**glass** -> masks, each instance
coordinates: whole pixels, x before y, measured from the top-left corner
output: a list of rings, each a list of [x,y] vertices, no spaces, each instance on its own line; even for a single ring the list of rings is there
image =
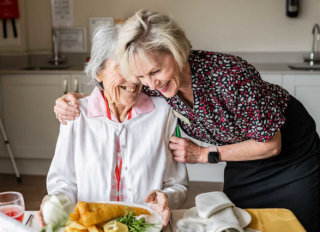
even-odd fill
[[[18,192],[4,192],[0,193],[0,212],[21,222],[23,221],[24,213],[25,209],[24,200],[22,194]]]

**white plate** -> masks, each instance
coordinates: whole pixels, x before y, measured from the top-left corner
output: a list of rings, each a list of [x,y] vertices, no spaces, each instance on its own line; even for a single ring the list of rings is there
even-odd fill
[[[235,208],[235,213],[240,223],[240,225],[244,228],[250,224],[251,220],[251,215],[246,211],[240,208],[236,207]],[[188,217],[198,217],[198,215],[196,207],[194,207],[189,209],[184,213],[183,217],[185,218]]]
[[[117,204],[124,205],[134,207],[138,207],[146,209],[151,213],[151,215],[147,215],[145,216],[146,222],[154,224],[155,225],[150,227],[144,232],[160,232],[162,228],[162,220],[161,215],[160,215],[155,211],[148,207],[144,205],[135,203],[127,202],[109,201],[105,202],[100,202],[103,203]]]

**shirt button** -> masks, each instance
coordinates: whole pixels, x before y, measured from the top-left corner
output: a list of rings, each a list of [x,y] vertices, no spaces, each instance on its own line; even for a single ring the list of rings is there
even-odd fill
[[[128,188],[128,191],[131,192],[131,188]]]
[[[124,169],[127,170],[128,169],[126,165]]]

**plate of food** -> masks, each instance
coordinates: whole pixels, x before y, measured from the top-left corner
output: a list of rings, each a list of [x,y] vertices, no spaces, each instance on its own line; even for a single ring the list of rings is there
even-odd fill
[[[139,204],[123,202],[115,202],[113,201],[101,203],[93,202],[87,202],[79,201],[74,209],[74,212],[70,213],[69,219],[64,229],[64,232],[160,232],[162,228],[162,218],[157,212],[143,205]]]

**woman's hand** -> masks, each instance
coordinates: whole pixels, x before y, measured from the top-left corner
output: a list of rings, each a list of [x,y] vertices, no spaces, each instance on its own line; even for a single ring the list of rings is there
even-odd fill
[[[280,131],[275,134],[273,138],[266,142],[258,142],[252,139],[237,143],[220,146],[217,146],[220,157],[220,161],[243,161],[264,159],[272,157],[278,155],[281,151],[281,133]],[[208,155],[210,148],[208,147],[202,147],[187,139],[178,138],[172,135],[169,140],[169,147],[171,150],[173,155],[173,159],[178,162],[193,163],[208,163]]]
[[[168,224],[170,217],[170,210],[168,206],[168,198],[166,194],[162,192],[155,190],[154,190],[145,198],[145,202],[149,203],[151,208],[160,214],[163,220],[163,226],[165,226]]]
[[[56,104],[54,107],[54,111],[59,122],[65,125],[68,123],[64,120],[73,120],[80,115],[79,107],[78,103],[78,99],[81,98],[85,97],[85,95],[81,93],[68,93],[57,99],[56,100]]]
[[[190,140],[188,139],[179,138],[174,136],[171,136],[169,140],[169,148],[172,152],[173,155],[173,159],[177,162],[194,163],[207,163],[208,161],[208,156],[209,148],[199,146]]]

